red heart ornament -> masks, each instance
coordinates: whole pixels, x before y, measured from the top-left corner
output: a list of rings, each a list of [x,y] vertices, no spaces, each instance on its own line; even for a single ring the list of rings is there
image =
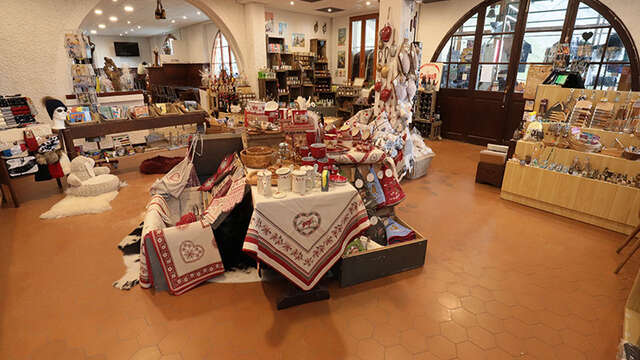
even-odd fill
[[[386,88],[382,90],[380,94],[380,99],[384,102],[388,101],[391,95],[391,89],[387,88]]]
[[[380,37],[384,42],[388,42],[390,40],[392,33],[392,29],[390,25],[385,25],[380,31]]]

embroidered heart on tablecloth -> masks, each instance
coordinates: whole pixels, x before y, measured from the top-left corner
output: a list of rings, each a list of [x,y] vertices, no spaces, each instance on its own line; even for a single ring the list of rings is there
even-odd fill
[[[310,235],[316,231],[319,227],[321,222],[321,216],[316,212],[311,212],[309,213],[300,213],[294,217],[293,222],[294,228],[301,234],[306,236]]]
[[[182,174],[179,172],[175,172],[169,176],[169,179],[174,182],[179,182],[181,180]]]
[[[191,263],[200,260],[203,256],[205,252],[203,247],[195,244],[191,241],[187,240],[182,242],[179,247],[181,257],[185,263]]]

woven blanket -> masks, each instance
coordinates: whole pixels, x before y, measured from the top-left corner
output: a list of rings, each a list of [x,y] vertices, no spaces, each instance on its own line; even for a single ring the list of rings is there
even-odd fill
[[[155,231],[151,232],[151,239],[155,253],[158,259],[170,293],[174,295],[180,295],[207,280],[224,272],[224,268],[213,233],[209,225],[198,221],[196,222]],[[154,282],[158,280],[154,275]]]
[[[378,163],[385,157],[385,153],[380,149],[376,148],[367,152],[362,152],[355,150],[351,150],[343,154],[334,155],[329,153],[328,157],[334,159],[336,163],[341,164],[373,164]]]
[[[260,261],[269,265],[303,290],[308,290],[314,287],[322,277],[340,257],[349,242],[369,227],[369,222],[364,205],[357,192],[351,185],[349,184],[339,187],[334,187],[328,192],[313,191],[303,196],[288,192],[286,199],[266,198],[258,193],[255,187],[251,187],[254,201],[254,211],[242,250],[253,255]]]

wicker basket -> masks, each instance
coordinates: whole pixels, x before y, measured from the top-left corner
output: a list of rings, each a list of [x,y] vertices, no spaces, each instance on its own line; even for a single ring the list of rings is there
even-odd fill
[[[251,146],[253,147],[248,147],[245,152],[249,155],[257,155],[255,156],[264,155],[271,155],[275,152],[274,151],[273,149],[267,146]]]
[[[247,153],[247,149],[240,151],[240,156],[243,163],[247,168],[262,169],[266,168],[271,165],[274,158],[274,153],[272,149],[268,154],[259,154],[259,155]]]

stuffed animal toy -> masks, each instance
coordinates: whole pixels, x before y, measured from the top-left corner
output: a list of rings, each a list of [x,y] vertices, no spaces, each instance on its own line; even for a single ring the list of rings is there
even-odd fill
[[[120,81],[121,73],[120,69],[117,67],[112,59],[108,57],[104,57],[104,64],[103,71],[111,81],[114,90],[119,91],[123,88]]]
[[[68,195],[80,196],[96,196],[101,194],[118,190],[120,186],[120,181],[117,176],[108,173],[110,172],[109,167],[94,167],[95,161],[90,158],[82,156],[78,156],[71,161],[71,170],[67,180],[70,187],[67,191]]]

